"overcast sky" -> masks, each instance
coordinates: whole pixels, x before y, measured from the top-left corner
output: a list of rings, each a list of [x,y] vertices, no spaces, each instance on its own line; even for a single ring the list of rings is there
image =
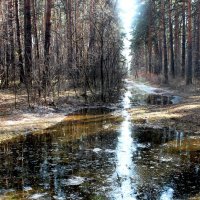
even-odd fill
[[[119,6],[119,13],[122,23],[123,29],[124,27],[124,32],[126,33],[127,37],[124,42],[125,45],[124,54],[126,56],[127,62],[130,62],[131,58],[129,55],[130,54],[130,50],[129,49],[131,36],[130,35],[132,22],[136,13],[136,7],[137,9],[136,0],[118,0]]]

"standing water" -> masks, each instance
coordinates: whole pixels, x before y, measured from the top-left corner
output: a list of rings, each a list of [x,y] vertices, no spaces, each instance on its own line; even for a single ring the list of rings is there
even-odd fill
[[[122,115],[124,119],[119,130],[118,143],[117,142],[116,153],[116,169],[113,175],[112,180],[113,184],[112,188],[114,189],[111,193],[111,197],[114,199],[124,199],[129,200],[136,199],[135,196],[135,191],[134,186],[132,183],[133,178],[135,178],[134,169],[134,164],[132,161],[133,154],[136,150],[136,146],[134,143],[132,136],[132,125],[130,117],[130,115],[127,110],[131,107],[131,101],[130,103],[131,93],[129,89],[125,94],[122,104],[123,104],[123,108]]]
[[[128,111],[134,105],[138,95],[145,101],[146,95],[140,95],[148,92],[138,89],[133,83],[129,82],[122,102],[123,108],[115,112],[107,108],[83,109],[68,116],[62,123],[42,131],[0,145],[0,200],[18,199],[23,200],[31,199],[48,200],[52,199],[59,200],[65,199],[76,200],[117,200],[148,199],[168,200],[169,199],[199,199],[200,195],[200,137],[195,135],[177,131],[168,128],[162,129],[153,129],[142,127],[134,127]]]

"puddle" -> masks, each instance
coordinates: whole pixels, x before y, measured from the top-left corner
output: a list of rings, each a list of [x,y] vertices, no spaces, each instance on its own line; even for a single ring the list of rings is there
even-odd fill
[[[40,134],[33,134],[17,140],[0,145],[0,200],[19,199],[44,199],[97,200],[113,200],[154,199],[187,199],[199,195],[200,191],[200,159],[199,138],[192,134],[180,132],[168,128],[162,129],[155,129],[136,127],[131,123],[130,117],[127,109],[131,108],[132,104],[132,99],[136,99],[131,91],[127,91],[123,99],[122,104],[123,108],[119,117],[115,115],[111,109],[99,108],[83,109],[67,116],[63,122],[45,130]]]
[[[174,97],[173,96],[169,96],[154,94],[152,94],[148,96],[146,100],[147,104],[156,105],[168,105],[173,104],[172,98],[173,99]]]
[[[145,87],[138,85],[138,87],[130,87],[128,92],[126,93],[129,93],[130,105],[130,106],[145,105],[147,104],[152,105],[166,105],[177,104],[181,102],[182,100],[182,98],[178,96],[176,96],[166,93],[166,91],[158,90],[157,90],[154,88],[150,87],[149,91],[148,88],[148,86]]]
[[[148,96],[146,100],[146,103],[152,105],[166,105],[177,104],[181,102],[182,98],[178,96],[166,95],[155,94],[152,94],[148,95]]]
[[[72,113],[67,115],[68,116],[84,115],[102,115],[110,113],[114,111],[114,109],[112,109],[105,107],[99,107],[89,108],[85,107],[87,108],[83,108],[76,111]]]
[[[38,199],[53,199],[53,196],[59,199],[84,199],[93,200],[99,196],[103,199],[184,199],[198,193],[200,189],[200,172],[199,168],[200,164],[200,155],[199,151],[181,152],[175,154],[170,151],[166,151],[164,147],[176,143],[180,144],[180,140],[184,140],[186,136],[182,136],[175,131],[167,129],[156,129],[139,128],[131,126],[125,120],[118,130],[113,130],[109,132],[102,132],[81,137],[74,140],[67,140],[67,132],[48,134],[33,136],[28,136],[23,140],[16,143],[7,143],[0,147],[0,156],[1,160],[0,167],[0,186],[6,199],[12,198],[17,199],[35,199],[40,195],[46,195]],[[9,188],[13,188],[9,192],[5,192]],[[25,193],[20,192],[26,188]],[[42,191],[37,193],[34,191]]]
[[[200,137],[198,136],[192,136],[188,134],[180,133],[179,134],[177,140],[173,141],[170,142],[165,145],[165,147],[167,150],[175,153],[180,152],[191,152],[200,151]]]

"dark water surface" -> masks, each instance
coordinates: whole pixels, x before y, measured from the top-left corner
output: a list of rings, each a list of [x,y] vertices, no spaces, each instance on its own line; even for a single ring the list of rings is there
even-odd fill
[[[128,88],[122,102],[123,106],[122,110],[116,113],[107,108],[83,109],[66,117],[65,121],[55,126],[43,131],[43,134],[36,133],[14,141],[0,145],[0,200],[19,199],[53,199],[62,200],[66,199],[77,200],[81,199],[86,200],[109,200],[158,199],[162,200],[175,199],[188,199],[195,197],[194,199],[200,199],[200,137],[190,134],[176,131],[168,128],[164,129],[159,129],[139,128],[134,126],[127,111],[131,107],[131,103],[134,96],[131,92],[132,88]]]

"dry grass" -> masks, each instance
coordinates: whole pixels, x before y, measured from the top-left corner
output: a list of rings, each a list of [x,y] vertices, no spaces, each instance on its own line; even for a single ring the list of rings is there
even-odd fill
[[[59,97],[52,98],[48,98],[46,104],[43,99],[36,101],[32,99],[31,108],[28,107],[27,101],[27,97],[24,91],[20,91],[20,94],[18,93],[16,101],[15,100],[15,96],[13,91],[7,90],[1,90],[0,93],[0,142],[10,139],[28,132],[44,129],[51,126],[56,124],[64,119],[66,114],[81,106],[84,102],[83,98],[77,98],[75,92],[71,90],[69,91],[62,92]],[[50,106],[50,102],[54,102],[55,106]]]
[[[200,132],[200,96],[195,93],[196,92],[192,92],[187,94],[184,93],[184,97],[182,102],[181,103],[176,105],[158,106],[148,106],[136,108],[134,108],[129,111],[132,117],[133,122],[137,124],[145,124],[151,126],[157,126],[158,124],[161,126],[168,126],[173,127],[179,130],[182,130],[192,132]],[[182,91],[178,93],[176,90],[176,94],[181,95]]]

